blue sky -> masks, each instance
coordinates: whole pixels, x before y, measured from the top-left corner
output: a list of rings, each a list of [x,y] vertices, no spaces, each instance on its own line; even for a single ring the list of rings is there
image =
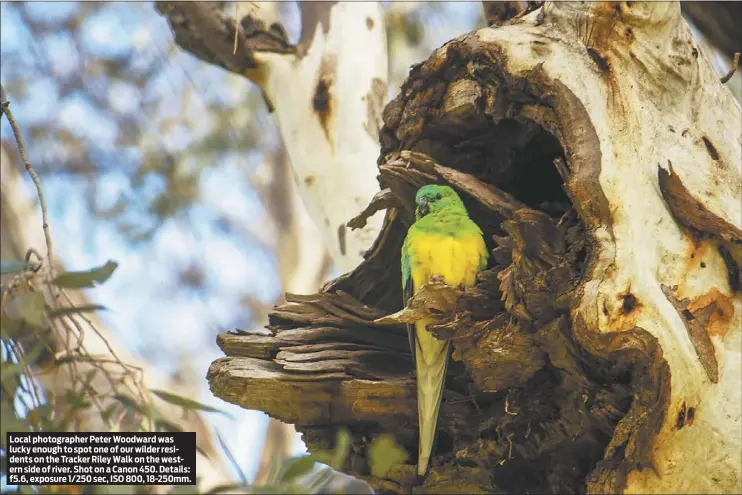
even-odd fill
[[[270,130],[258,149],[244,156],[225,154],[202,175],[199,182],[200,203],[185,214],[164,223],[150,242],[133,245],[126,241],[112,224],[94,219],[81,192],[92,185],[86,180],[58,174],[47,174],[41,179],[50,209],[50,222],[57,253],[69,269],[86,269],[114,258],[121,266],[109,282],[89,293],[92,298],[110,309],[100,316],[128,350],[165,374],[172,373],[183,359],[200,379],[198,400],[229,412],[234,421],[217,414],[206,416],[225,440],[249,479],[255,475],[267,418],[261,411],[247,411],[212,397],[205,378],[209,363],[223,355],[215,343],[215,334],[238,327],[251,328],[240,297],[243,292],[269,303],[279,296],[281,289],[271,245],[275,240],[266,211],[246,174],[259,175],[264,164],[261,150],[275,146],[275,127],[267,113],[243,113],[230,123],[231,139],[246,139],[248,121],[257,119]],[[109,110],[140,117],[137,122],[145,127],[141,141],[132,146],[118,146],[114,126],[106,114],[92,107],[84,95],[72,94],[61,100],[56,81],[43,77],[29,82],[24,95],[8,95],[34,160],[42,160],[53,169],[60,153],[52,146],[36,147],[26,131],[32,124],[54,119],[84,144],[93,142],[102,150],[97,162],[102,171],[95,176],[96,206],[108,207],[121,197],[129,203],[141,202],[165,186],[154,179],[135,192],[126,178],[137,167],[144,149],[160,149],[174,153],[208,133],[210,122],[203,114],[213,101],[236,106],[250,88],[247,82],[180,53],[166,56],[172,38],[168,26],[149,3],[114,3],[84,21],[79,28],[87,51],[96,57],[113,57],[130,51],[136,54],[137,68],[159,58],[169,65],[153,81],[147,101],[141,102],[142,94],[129,85],[116,83],[107,87],[91,73],[92,84],[102,84]],[[4,83],[13,71],[9,61],[22,57],[37,60],[47,59],[56,74],[64,76],[79,67],[72,39],[61,32],[37,41],[5,2],[0,5],[0,77]],[[435,11],[425,10],[423,49],[391,60],[394,70],[402,73],[449,39],[474,29],[481,13],[479,1],[438,4]],[[28,3],[28,13],[34,19],[47,21],[64,20],[75,14],[80,5],[72,2]],[[203,260],[208,269],[204,291],[178,288],[178,270],[195,260]],[[219,216],[265,224],[262,240],[233,234],[220,228]],[[287,28],[291,39],[297,39],[299,30],[296,7],[288,8]],[[165,132],[155,124],[171,116],[184,122]],[[11,136],[5,118],[0,125],[3,140]],[[133,211],[131,221],[146,224],[149,220]],[[711,57],[718,71],[724,71],[723,59]],[[739,90],[740,73],[728,84]],[[305,449],[297,438],[296,453]],[[391,86],[390,96],[399,89]]]
[[[216,415],[207,416],[225,440],[249,479],[255,474],[267,418],[262,412],[245,410],[212,397],[205,378],[209,363],[223,355],[215,344],[215,334],[232,329],[245,312],[237,295],[244,291],[270,304],[281,292],[274,256],[257,242],[221,231],[215,219],[219,214],[262,222],[266,212],[244,173],[246,169],[259,171],[263,156],[258,152],[245,156],[228,155],[201,177],[199,190],[203,203],[177,219],[167,221],[149,243],[130,245],[109,222],[95,220],[79,191],[91,185],[66,175],[45,175],[42,180],[49,207],[50,223],[57,253],[68,269],[86,269],[112,259],[119,263],[119,269],[106,284],[89,292],[92,299],[110,309],[101,315],[107,327],[119,337],[122,345],[164,373],[171,373],[181,359],[187,359],[195,373],[202,378],[198,400],[229,412],[235,421]],[[208,123],[202,113],[209,102],[219,99],[227,103],[241,101],[240,91],[247,91],[246,82],[180,53],[170,58],[169,67],[154,81],[153,92],[162,96],[156,107],[157,119],[185,116],[186,123],[163,135],[153,124],[136,146],[120,147],[115,144],[115,127],[105,114],[92,107],[82,95],[71,95],[60,101],[55,81],[43,78],[31,82],[24,95],[8,95],[22,130],[35,123],[55,119],[84,143],[94,142],[103,151],[101,171],[95,179],[97,206],[108,207],[118,198],[136,202],[143,200],[127,185],[126,176],[142,157],[139,147],[159,146],[174,153],[207,131]],[[86,19],[79,28],[88,53],[101,57],[113,57],[133,50],[142,61],[165,56],[171,37],[168,26],[149,3],[115,3]],[[70,37],[60,33],[37,41],[4,2],[0,7],[0,26],[2,65],[14,57],[47,58],[55,73],[64,76],[79,67]],[[440,12],[427,17],[424,45],[432,48],[473,28],[479,15],[479,2],[439,5]],[[175,290],[178,270],[195,259],[204,260],[208,270],[204,291]],[[72,2],[29,3],[28,14],[37,21],[65,20],[76,13],[79,6]],[[137,94],[129,85],[114,84],[104,90],[110,108],[123,114],[137,112]],[[33,159],[53,164],[58,156],[53,149],[38,150],[26,133],[27,145]],[[295,8],[290,10],[287,26],[291,39],[298,39],[298,21]],[[185,104],[181,96],[189,85],[196,85],[196,99]],[[137,193],[144,196],[164,186],[155,180]],[[243,138],[240,121],[231,125],[235,140]],[[4,118],[0,128],[4,140],[11,135]],[[420,60],[394,60],[404,68]],[[304,451],[303,444],[297,439],[296,452]],[[147,223],[147,218],[132,218],[134,222]]]

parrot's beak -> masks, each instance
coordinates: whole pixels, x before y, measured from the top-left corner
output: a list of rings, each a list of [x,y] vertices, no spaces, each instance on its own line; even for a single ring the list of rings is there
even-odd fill
[[[429,213],[429,209],[428,198],[424,197],[422,198],[421,198],[418,204],[416,211],[416,216],[417,218],[421,218],[428,214]]]

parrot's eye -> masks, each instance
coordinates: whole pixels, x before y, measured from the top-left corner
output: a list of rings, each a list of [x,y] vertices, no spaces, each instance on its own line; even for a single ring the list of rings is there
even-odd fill
[[[436,195],[434,199],[436,200],[440,200],[442,197],[441,193],[440,193],[436,194]]]

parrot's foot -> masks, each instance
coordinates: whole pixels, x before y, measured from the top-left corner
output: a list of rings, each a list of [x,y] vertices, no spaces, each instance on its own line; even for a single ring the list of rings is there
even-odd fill
[[[445,279],[441,276],[434,276],[430,278],[430,283],[446,284],[445,283]]]

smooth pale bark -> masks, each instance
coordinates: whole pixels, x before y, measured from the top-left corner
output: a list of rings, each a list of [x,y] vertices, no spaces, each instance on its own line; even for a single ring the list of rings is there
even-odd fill
[[[144,362],[136,360],[120,344],[117,337],[108,330],[96,314],[88,312],[85,316],[90,324],[76,316],[84,331],[82,345],[88,354],[101,360],[100,367],[107,370],[114,376],[120,376],[121,366],[111,362],[117,358],[127,365],[142,369],[140,387],[128,379],[117,391],[138,400],[140,391],[158,408],[165,417],[178,423],[184,430],[197,432],[197,444],[210,458],[197,451],[197,473],[201,480],[201,486],[208,488],[228,482],[231,478],[217,448],[209,422],[197,411],[192,411],[181,421],[182,409],[164,402],[150,395],[147,387],[166,390],[185,397],[196,396],[196,382],[175,385],[166,377],[160,375]],[[38,206],[34,200],[34,193],[22,179],[21,170],[16,160],[17,152],[7,143],[1,143],[0,152],[0,258],[4,260],[22,260],[28,248],[34,248],[40,253],[46,252]],[[74,364],[58,364],[52,373],[38,373],[37,379],[43,389],[63,398],[66,391],[75,389],[74,383],[83,379],[93,368],[91,364],[79,361]],[[96,390],[104,408],[113,402],[111,385],[101,371],[90,382],[91,387]],[[110,427],[101,419],[98,409],[93,406],[85,416],[85,422],[79,429],[89,431],[109,431]],[[59,327],[51,335],[51,345],[56,351],[56,358],[62,358],[66,353],[67,335]],[[68,291],[71,303],[60,297],[58,302],[63,306],[69,305],[80,306],[92,304],[84,292]],[[58,273],[64,271],[63,264],[57,263],[56,268]],[[64,246],[56,243],[57,251],[64,251]],[[51,224],[51,234],[54,235],[55,226]],[[45,291],[50,299],[54,296]]]
[[[200,59],[246,77],[260,87],[270,108],[276,115],[280,134],[285,144],[297,184],[305,205],[320,232],[335,264],[343,271],[356,267],[379,232],[381,215],[373,217],[364,228],[351,231],[346,225],[371,199],[378,190],[375,163],[379,153],[378,136],[383,105],[386,99],[388,70],[386,39],[381,5],[376,2],[300,2],[302,29],[301,39],[296,46],[289,43],[283,27],[279,23],[268,24],[260,17],[263,4],[257,3],[251,13],[237,21],[214,4],[195,2],[156,2],[156,9],[168,19],[178,45]]]
[[[338,267],[345,272],[358,264],[378,233],[382,215],[373,217],[365,228],[352,231],[345,224],[365,207],[378,190],[375,162],[379,152],[378,135],[381,114],[387,91],[387,51],[382,7],[376,2],[351,3],[343,2],[312,7],[301,3],[303,23],[317,22],[314,26],[304,24],[302,35],[307,45],[300,45],[300,54],[255,53],[258,68],[252,74],[274,106],[277,119],[299,190],[307,210],[322,234],[325,244]]]

